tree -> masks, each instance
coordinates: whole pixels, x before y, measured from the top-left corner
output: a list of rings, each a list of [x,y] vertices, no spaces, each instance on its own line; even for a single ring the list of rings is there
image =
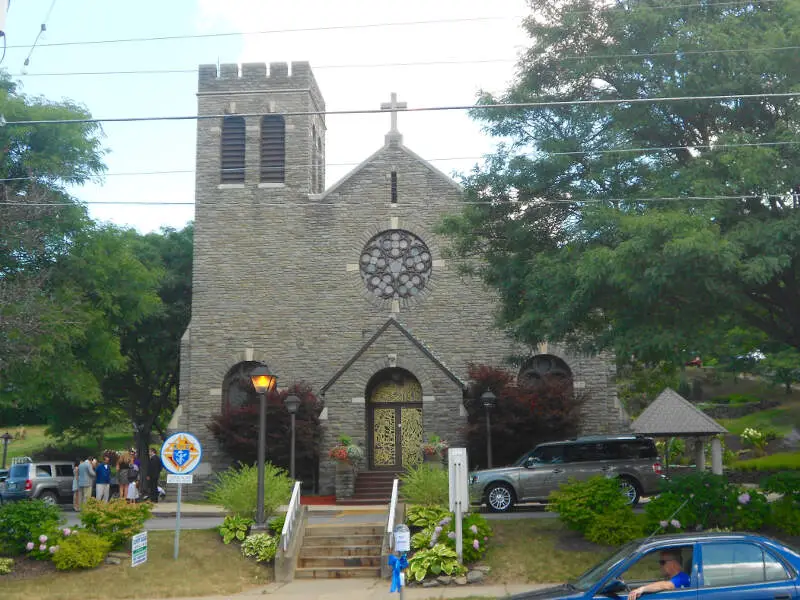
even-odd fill
[[[467,413],[467,424],[465,428],[468,453],[473,464],[487,465],[486,413],[481,400],[482,393],[490,389],[496,397],[496,406],[491,410],[490,423],[493,442],[493,460],[496,465],[508,465],[539,443],[569,438],[577,434],[580,417],[580,407],[584,400],[581,395],[574,393],[571,382],[553,378],[547,379],[535,386],[525,385],[518,381],[506,370],[486,365],[470,365],[469,370],[470,385],[465,402]]]
[[[771,97],[626,103],[623,99],[797,92],[800,64],[792,51],[764,50],[797,44],[800,27],[800,0],[684,3],[665,4],[659,0],[596,2],[588,0],[544,0],[524,23],[533,41],[510,88],[499,97],[483,93],[473,114],[491,134],[506,140],[491,157],[464,178],[468,203],[460,214],[447,218],[439,229],[452,238],[451,252],[501,294],[499,321],[525,343],[562,341],[589,351],[609,349],[642,362],[683,364],[692,354],[710,351],[734,326],[761,331],[773,342],[800,349],[800,145],[796,143],[800,107],[795,97]],[[611,103],[488,109],[481,107],[498,103],[565,102],[586,100]]]
[[[5,73],[0,73],[0,113],[9,124],[0,128],[0,146],[4,150],[0,159],[0,403],[10,409],[43,417],[38,408],[39,398],[29,391],[58,348],[69,348],[72,339],[83,336],[81,309],[78,298],[68,290],[60,289],[54,279],[78,237],[92,226],[84,208],[64,191],[67,184],[79,184],[104,172],[100,125],[96,123],[16,126],[12,121],[52,119],[78,119],[91,117],[87,110],[69,101],[52,102],[45,99],[27,97]]]
[[[760,363],[759,367],[762,373],[775,384],[783,386],[786,394],[791,394],[793,385],[800,382],[800,354],[796,349],[785,347],[767,355]]]
[[[189,225],[179,231],[165,227],[161,232],[134,237],[132,251],[139,261],[158,276],[152,289],[158,300],[156,308],[139,320],[129,320],[120,327],[120,351],[125,361],[124,367],[106,378],[103,384],[104,405],[112,407],[124,416],[126,421],[133,424],[139,455],[146,455],[154,429],[165,439],[166,424],[178,404],[180,340],[189,324],[191,308],[193,239],[193,226]]]
[[[296,383],[283,390],[274,390],[267,395],[266,457],[269,462],[288,470],[290,461],[290,416],[284,405],[285,398],[292,394],[300,398],[301,403],[296,414],[296,474],[298,479],[308,482],[316,481],[322,432],[319,417],[322,405],[306,383]],[[214,416],[209,428],[222,447],[233,460],[245,464],[253,464],[257,461],[259,412],[260,405],[258,396],[250,385],[245,391],[248,399],[241,406],[227,407],[219,414]]]

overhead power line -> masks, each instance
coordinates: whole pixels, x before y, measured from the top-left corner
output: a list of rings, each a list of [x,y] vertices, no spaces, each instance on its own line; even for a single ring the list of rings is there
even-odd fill
[[[777,147],[795,145],[800,145],[800,140],[791,141],[713,144],[702,144],[691,146],[683,146],[644,147],[592,150],[550,152],[538,149],[534,152],[552,156],[560,156],[605,154],[661,152],[679,150],[714,149],[721,149],[747,147]],[[174,170],[160,170],[125,172],[114,172],[98,174],[103,177],[124,176],[151,176],[181,174],[194,174],[196,169],[176,169]],[[281,167],[262,167],[261,170],[268,170],[272,169],[289,172],[309,172],[314,169],[314,165],[286,165]],[[471,160],[479,160],[486,157],[485,156],[466,156],[433,158],[423,159],[427,162],[437,162]],[[47,174],[22,177],[0,178],[0,182],[25,181],[36,181],[48,177]],[[325,163],[324,168],[356,166],[362,162],[349,162]],[[229,171],[240,172],[241,168],[219,169],[220,172]],[[525,156],[525,154],[520,154],[516,156]]]
[[[195,39],[206,39],[239,36],[266,35],[362,29],[460,23],[511,20],[521,20],[531,15],[500,15],[498,16],[488,16],[396,22],[384,22],[361,24],[348,24],[293,28],[284,28],[252,31],[150,36],[93,40],[78,40],[40,44],[39,47],[56,47],[168,41]],[[692,8],[706,9],[711,8],[740,7],[747,3],[740,0],[732,0],[728,2],[718,2],[710,7],[706,2],[682,3],[674,2],[656,6],[638,5],[632,8],[622,7],[607,8],[626,12],[660,10],[682,10]],[[587,14],[601,9],[583,10],[565,11],[559,14],[563,16],[573,14]],[[784,0],[758,0],[762,4],[769,4],[786,1]],[[15,45],[7,48],[22,48],[27,46]]]
[[[622,104],[636,104],[715,100],[739,100],[761,98],[791,98],[800,97],[800,92],[783,92],[781,93],[735,94],[694,96],[581,100],[532,102],[479,105],[436,106],[399,109],[405,113],[440,112],[462,110],[487,110],[529,108],[540,108],[570,106]],[[262,117],[276,113],[252,113],[166,116],[134,117],[123,117],[6,121],[2,126],[13,126],[77,124],[129,122],[184,121],[218,119],[231,116],[246,117]],[[353,110],[293,111],[280,113],[283,117],[300,116],[319,116],[373,114],[384,114],[388,111],[382,109],[351,109]]]
[[[782,198],[786,198],[789,194],[766,194],[762,195],[732,195],[698,196],[649,197],[641,198],[603,198],[552,200],[536,199],[522,201],[462,201],[455,205],[512,205],[545,204],[558,205],[612,203],[636,203],[735,200]],[[132,206],[194,206],[197,202],[155,201],[151,202],[143,201],[77,201],[73,203],[67,202],[23,202],[1,201],[0,206],[38,206],[42,207],[53,206],[97,205]],[[306,207],[345,208],[352,206],[364,207],[364,203],[349,202],[288,201],[284,202],[257,202],[258,207]],[[421,202],[402,202],[397,206],[416,207],[430,206],[431,202]],[[239,204],[253,207],[253,202],[239,203],[226,199],[224,205],[229,207]]]
[[[660,52],[562,56],[552,57],[559,61],[596,60],[614,60],[622,58],[632,58],[641,59],[661,57],[672,57],[677,58],[690,55],[708,55],[765,52],[800,51],[800,46],[781,46],[777,47],[760,47],[691,50],[679,50],[667,52]],[[325,64],[312,66],[314,70],[387,68],[444,66],[505,63],[512,64],[518,62],[520,58],[498,58],[496,59],[445,59],[439,60],[377,63]],[[154,69],[98,71],[48,72],[39,73],[21,72],[12,74],[13,77],[64,77],[130,75],[156,75],[197,74],[198,68],[176,68],[174,69]],[[536,56],[546,56],[550,54],[545,51],[535,53],[526,53],[523,59]]]

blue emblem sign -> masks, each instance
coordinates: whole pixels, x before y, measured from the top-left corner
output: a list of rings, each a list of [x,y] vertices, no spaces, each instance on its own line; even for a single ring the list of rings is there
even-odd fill
[[[191,473],[196,469],[200,462],[202,457],[202,449],[199,440],[192,434],[181,432],[172,435],[165,441],[161,449],[161,460],[164,467],[169,473],[179,475],[187,475]]]

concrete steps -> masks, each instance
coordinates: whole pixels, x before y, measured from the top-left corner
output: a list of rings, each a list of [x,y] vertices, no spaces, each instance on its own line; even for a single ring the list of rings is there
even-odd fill
[[[326,525],[307,525],[294,576],[299,579],[356,578],[379,578],[381,569],[381,548],[383,540],[383,524],[342,524]]]
[[[390,501],[393,483],[398,474],[390,471],[363,471],[358,473],[355,483],[354,495],[349,498],[339,500],[336,504],[345,505],[364,505],[388,503]]]

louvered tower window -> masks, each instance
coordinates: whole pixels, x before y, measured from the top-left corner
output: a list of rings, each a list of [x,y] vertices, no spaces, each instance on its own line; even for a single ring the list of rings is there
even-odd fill
[[[281,115],[267,115],[262,118],[261,135],[261,183],[283,183],[285,179],[285,121]]]
[[[221,142],[221,183],[245,183],[245,145],[246,133],[245,118],[238,116],[230,116],[223,119]]]

